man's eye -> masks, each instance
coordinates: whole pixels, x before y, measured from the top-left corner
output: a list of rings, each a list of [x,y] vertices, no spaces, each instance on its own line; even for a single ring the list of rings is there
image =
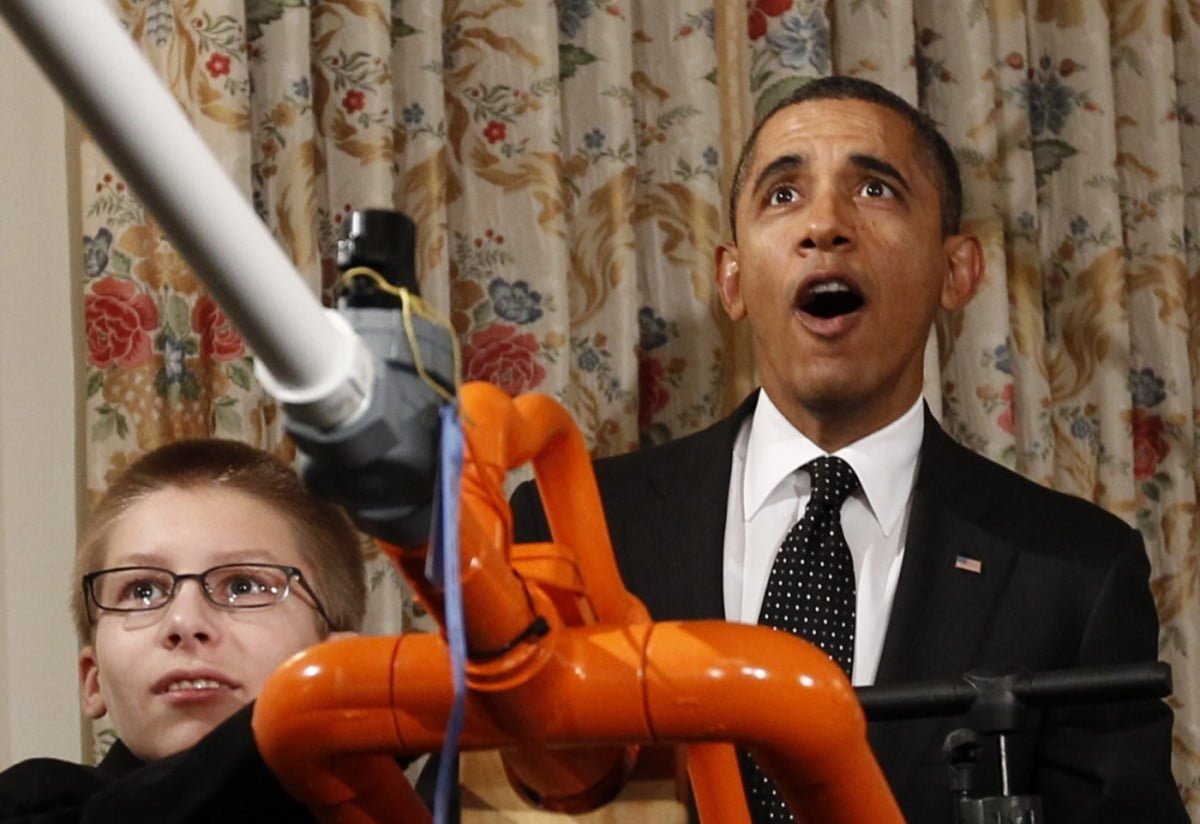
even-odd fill
[[[794,202],[798,197],[795,189],[789,186],[779,186],[769,191],[767,198],[768,205],[781,205]]]
[[[896,194],[892,187],[880,180],[870,180],[863,184],[860,190],[863,195],[869,198],[888,198],[895,197]]]

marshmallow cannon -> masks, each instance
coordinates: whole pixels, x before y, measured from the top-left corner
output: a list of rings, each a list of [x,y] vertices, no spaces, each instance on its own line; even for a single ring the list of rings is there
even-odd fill
[[[584,441],[560,405],[541,395],[510,399],[493,386],[468,383],[459,394],[466,446],[460,524],[463,598],[469,656],[463,749],[500,749],[509,781],[529,801],[549,809],[581,812],[614,797],[644,743],[684,743],[699,812],[707,823],[749,820],[730,741],[751,747],[803,821],[897,822],[901,817],[866,741],[864,716],[844,675],[825,655],[798,638],[768,629],[715,622],[653,623],[620,582]],[[291,432],[307,458],[306,477],[315,488],[345,504],[362,527],[378,539],[440,622],[442,595],[423,575],[439,396],[431,391],[421,363],[425,345],[439,346],[437,328],[398,309],[326,313],[100,0],[2,0],[0,12],[256,351],[260,380],[287,410]],[[442,635],[356,638],[322,644],[292,659],[273,675],[259,698],[253,724],[262,755],[290,791],[330,822],[421,822],[430,818],[398,767],[395,756],[439,749],[454,697],[448,647]],[[501,487],[507,470],[532,461],[555,542],[513,546],[511,518]]]
[[[707,742],[737,741],[753,748],[802,821],[890,822],[902,820],[866,741],[864,716],[844,675],[823,653],[798,638],[766,628],[716,622],[648,622],[644,607],[620,584],[583,439],[561,406],[545,396],[529,395],[512,400],[492,385],[476,383],[461,388],[467,450],[462,486],[463,587],[471,658],[464,749],[501,749],[506,772],[516,792],[544,808],[568,812],[586,811],[612,798],[628,774],[640,743],[688,743],[688,767],[702,821],[749,821],[732,746]],[[392,756],[437,749],[449,715],[451,682],[446,643],[439,635],[408,635],[329,642],[294,657],[270,678],[259,699],[253,724],[262,754],[288,788],[328,822],[422,821],[426,815]],[[507,469],[532,460],[556,542],[511,546],[511,517],[500,487]],[[436,608],[440,596],[423,581],[424,552],[390,547],[392,556],[426,603]]]

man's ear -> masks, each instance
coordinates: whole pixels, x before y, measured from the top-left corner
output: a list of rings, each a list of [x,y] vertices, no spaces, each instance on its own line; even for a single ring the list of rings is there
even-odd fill
[[[947,262],[947,273],[943,283],[940,301],[943,309],[953,313],[964,307],[971,299],[982,284],[985,267],[981,245],[978,237],[973,234],[957,234],[946,239],[943,245]]]
[[[738,321],[745,317],[745,307],[741,294],[741,286],[737,247],[732,244],[721,244],[716,247],[715,258],[715,278],[717,289],[726,312],[733,321]]]
[[[85,715],[93,719],[101,718],[108,711],[102,694],[100,682],[100,670],[96,654],[93,646],[89,645],[80,650],[78,663],[79,671],[81,706]]]

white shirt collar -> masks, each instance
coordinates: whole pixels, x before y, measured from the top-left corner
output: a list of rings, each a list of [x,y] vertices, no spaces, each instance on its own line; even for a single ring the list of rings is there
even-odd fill
[[[924,432],[923,398],[919,398],[905,414],[883,428],[833,453],[848,462],[858,476],[867,502],[885,535],[890,535],[901,523],[914,482],[918,455]],[[749,519],[800,466],[826,453],[789,423],[764,391],[760,391],[750,430],[747,447],[743,490],[745,517]]]

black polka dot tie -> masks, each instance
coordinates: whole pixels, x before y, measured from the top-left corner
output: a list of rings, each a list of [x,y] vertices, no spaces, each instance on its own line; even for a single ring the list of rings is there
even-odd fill
[[[852,467],[842,459],[826,456],[814,460],[802,467],[811,477],[811,496],[801,520],[794,525],[785,537],[774,561],[760,610],[759,623],[792,632],[820,647],[850,675],[852,670],[855,633],[855,583],[852,557],[841,526],[840,512],[845,499],[860,486]],[[746,750],[739,748],[739,761],[752,817],[755,822],[791,822],[793,818],[776,786],[758,767]]]

